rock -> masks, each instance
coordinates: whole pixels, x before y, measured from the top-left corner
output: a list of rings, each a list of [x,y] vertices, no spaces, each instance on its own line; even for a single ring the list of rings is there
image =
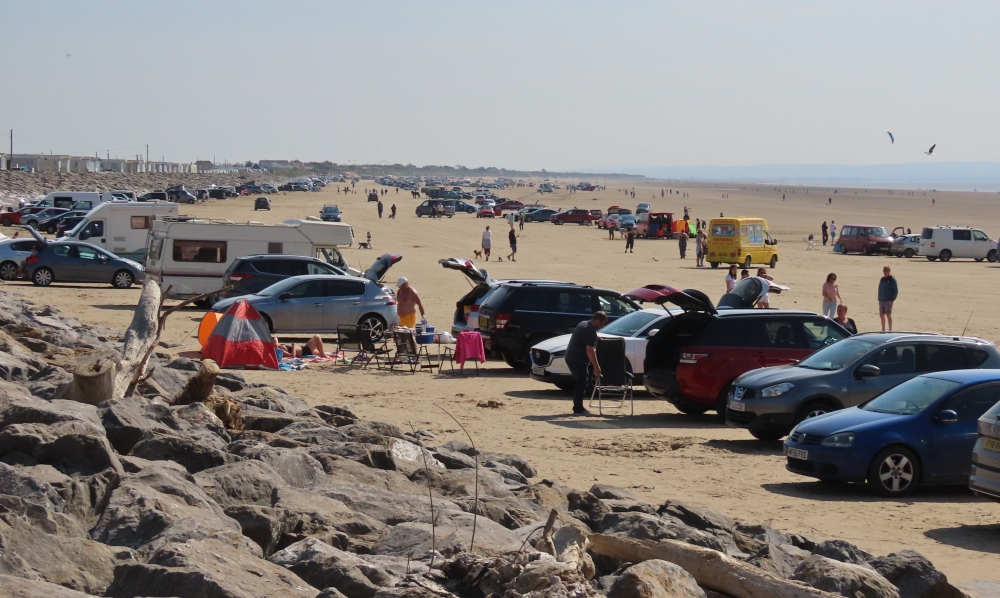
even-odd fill
[[[663,504],[657,511],[661,514],[667,514],[675,517],[687,525],[702,531],[715,530],[731,533],[736,529],[736,521],[731,518],[713,511],[688,504],[684,502],[671,500]]]
[[[277,448],[258,443],[250,443],[238,442],[232,444],[228,447],[231,453],[243,458],[262,461],[272,467],[283,479],[289,485],[301,488],[309,488],[327,482],[326,474],[321,464],[304,450],[296,449]]]
[[[256,598],[264,595],[270,598],[312,598],[319,592],[290,571],[260,559],[256,559],[224,543],[209,539],[171,544],[160,549],[151,555],[147,563],[127,563],[116,568],[114,581],[107,591],[107,596],[119,598],[146,596],[152,587],[161,596],[228,598]]]
[[[480,461],[493,461],[505,464],[515,468],[526,478],[532,478],[537,476],[537,470],[525,459],[517,455],[503,453],[487,452],[480,453]]]
[[[564,525],[555,532],[552,539],[556,550],[555,558],[558,562],[567,563],[579,570],[585,580],[590,580],[595,576],[596,570],[593,562],[588,553],[589,546],[588,533],[578,527],[570,525]]]
[[[223,507],[246,505],[255,505],[271,507],[277,499],[276,489],[285,485],[284,479],[272,468],[264,462],[256,460],[245,460],[201,471],[195,475],[196,482],[215,502]]]
[[[453,440],[441,445],[438,448],[460,453],[470,457],[480,454],[480,452],[469,444],[463,441]]]
[[[217,375],[215,384],[224,388],[232,392],[238,392],[249,388],[247,383],[241,374],[234,372],[222,372]]]
[[[939,571],[922,555],[912,550],[905,550],[899,552],[871,559],[868,564],[889,581],[898,588],[901,598],[963,598],[961,591],[949,583],[945,575]]]
[[[245,430],[257,430],[267,432],[276,433],[292,424],[299,422],[309,424],[305,429],[311,429],[315,427],[327,427],[322,422],[303,418],[299,416],[278,411],[262,409],[257,407],[244,404],[241,413],[241,419]],[[297,428],[289,428],[289,434],[281,434],[291,439]],[[337,434],[335,438],[342,441],[345,436]],[[299,440],[303,442],[308,442],[308,440]]]
[[[400,428],[392,424],[382,422],[368,421],[358,421],[357,423],[339,428],[345,434],[352,440],[359,442],[367,442],[375,444],[384,444],[388,446],[388,442],[381,439],[388,438],[404,439],[404,434]]]
[[[473,458],[458,452],[447,449],[440,448],[436,449],[432,449],[431,453],[437,461],[441,463],[448,469],[461,469],[466,468],[471,469],[475,468],[475,462]]]
[[[852,544],[843,540],[829,540],[818,543],[811,553],[826,557],[841,562],[859,564],[865,564],[874,558],[871,554],[864,551]]]
[[[714,536],[688,526],[675,518],[668,516],[662,516],[658,517],[638,512],[629,512],[625,513],[609,513],[601,521],[598,528],[600,532],[609,535],[629,537],[644,540],[659,541],[665,539],[676,540],[711,549],[725,552],[725,548],[719,540]]]
[[[547,516],[547,511],[535,502],[517,497],[507,498],[500,498],[480,496],[477,513],[509,529],[514,530],[518,529],[540,520],[544,520]],[[470,498],[462,499],[452,496],[452,500],[464,511],[468,513],[474,512],[474,500]]]
[[[0,352],[0,379],[10,382],[21,383],[27,383],[29,379],[37,370],[24,361],[4,352]]]
[[[531,551],[526,551],[495,558],[487,558],[469,553],[464,553],[442,564],[441,571],[449,580],[448,585],[461,595],[506,597],[523,596],[534,598],[556,598],[565,597],[582,598],[596,595],[574,566],[558,562],[549,554]]]
[[[194,473],[233,462],[240,458],[223,451],[197,442],[189,437],[154,430],[145,432],[130,453],[135,456],[149,460],[171,460],[181,464],[190,472]]]
[[[0,588],[3,588],[5,598],[97,598],[93,595],[81,592],[43,581],[29,579],[0,573]]]
[[[323,452],[327,447],[310,447],[310,454],[320,462],[330,481],[336,484],[355,483],[369,485],[398,494],[421,495],[426,495],[426,485],[421,485],[413,482],[402,473],[392,470],[385,470],[381,468],[376,468],[372,465]]]
[[[636,502],[628,500],[622,500],[600,499],[607,505],[611,512],[640,512],[652,515],[657,515],[657,508],[646,503]]]
[[[223,442],[228,443],[232,440],[222,420],[207,406],[201,402],[197,402],[171,408],[171,412],[176,419],[187,423],[197,429],[203,429],[218,437]],[[183,432],[187,432],[188,428],[182,424],[178,428]]]
[[[610,509],[605,503],[589,492],[577,492],[569,492],[567,496],[570,515],[588,524],[592,529],[596,529],[606,515],[610,514]]]
[[[851,563],[842,562],[818,555],[812,555],[800,564],[791,579],[804,582],[817,589],[852,598],[900,598],[899,590],[887,580],[869,567]]]
[[[528,485],[528,481],[518,469],[506,464],[494,461],[486,461],[483,468],[496,472],[504,481],[507,485],[515,489],[523,489]]]
[[[429,467],[432,467],[444,469],[444,465],[433,456],[430,451],[406,440],[398,438],[391,439],[390,453],[395,461],[399,460],[410,461]],[[357,426],[349,426],[352,428]]]
[[[246,405],[266,410],[295,415],[300,414],[305,414],[310,411],[309,405],[301,399],[292,397],[276,388],[268,386],[260,386],[234,392],[234,398]]]
[[[356,556],[337,549],[315,539],[309,538],[293,544],[271,556],[269,562],[287,568],[317,589],[335,588],[346,595],[361,598],[370,598],[382,587],[391,585],[393,579],[376,568],[373,568]],[[361,567],[369,569],[367,574]]]
[[[376,554],[419,557],[429,552],[432,548],[431,528],[429,514],[418,519],[396,525],[388,530],[374,546],[372,552]],[[473,515],[453,510],[435,511],[436,523],[436,551],[445,556],[455,555],[470,548]],[[523,542],[515,533],[487,519],[480,517],[477,523],[475,542],[473,552],[485,556],[496,556],[509,552],[516,552]]]
[[[705,592],[700,588],[692,575],[678,565],[662,560],[648,560],[628,568],[618,578],[607,593],[608,598],[706,598]]]
[[[65,474],[91,475],[109,469],[121,474],[124,470],[100,427],[88,422],[77,420],[68,420],[45,424],[12,424],[0,430],[0,458],[5,462],[29,460],[31,464],[42,463],[52,465]]]
[[[310,444],[324,445],[330,443],[339,443],[348,441],[349,437],[337,428],[332,427],[319,421],[302,419],[301,417],[281,415],[276,417],[292,417],[293,421],[277,430],[276,433],[287,438]]]
[[[748,563],[786,579],[790,578],[795,572],[800,563],[810,556],[809,552],[798,548],[790,544],[767,544],[764,548],[747,560]]]
[[[394,525],[405,522],[422,520],[430,515],[430,501],[426,494],[416,495],[401,494],[371,485],[336,481],[316,488],[315,492],[344,503],[350,510],[367,515],[372,518],[388,525]],[[447,510],[456,511],[460,510],[456,504],[446,499],[436,498],[434,502],[435,512]]]
[[[200,367],[200,362],[189,358],[177,357],[170,362],[164,367],[183,371],[197,372]]]
[[[180,394],[191,375],[183,371],[177,369],[155,365],[147,370],[148,379],[153,381],[162,391],[166,393],[165,397],[171,399]]]
[[[390,450],[383,446],[364,443],[350,442],[330,442],[317,446],[313,446],[308,450],[318,459],[322,459],[321,455],[334,455],[355,461],[371,468],[393,471],[400,469]]]
[[[593,495],[600,499],[611,500],[619,500],[623,501],[627,500],[634,501],[640,500],[635,494],[607,484],[594,484],[589,491]]]
[[[430,475],[433,488],[441,494],[450,498],[457,497],[474,497],[477,477],[475,471],[467,469],[458,470],[428,469],[421,467],[413,472],[409,478],[413,482],[426,488],[427,475]],[[508,485],[506,480],[496,473],[486,469],[481,469],[478,477],[480,497],[511,498],[515,497],[512,490],[520,487]]]
[[[318,594],[317,598],[348,598],[338,590],[334,588],[328,588]]]
[[[44,480],[27,473],[24,468],[10,466],[0,462],[0,495],[6,495],[23,499],[46,510],[61,513],[66,511],[66,502],[53,486]]]
[[[228,506],[225,510],[226,515],[238,522],[244,535],[261,547],[264,557],[269,557],[285,543],[287,535],[295,531],[298,520],[292,517],[287,510],[253,505]]]
[[[120,454],[128,454],[146,433],[157,431],[170,434],[170,428],[150,416],[146,409],[147,400],[137,397],[130,397],[123,399],[103,402],[99,407],[100,421],[103,425],[109,441]]]
[[[58,400],[42,400],[29,396],[13,398],[5,405],[0,402],[0,428],[15,424],[44,424],[49,425],[66,421],[79,421],[88,423],[97,428],[101,428],[101,421],[96,407],[74,401]]]
[[[347,547],[343,541],[339,542],[334,538],[342,534],[350,537],[351,542],[366,548],[374,543],[385,527],[382,523],[363,513],[358,512],[336,499],[311,492],[283,486],[275,491],[273,506],[287,511],[294,524],[289,534],[297,534],[299,539],[310,536]]]

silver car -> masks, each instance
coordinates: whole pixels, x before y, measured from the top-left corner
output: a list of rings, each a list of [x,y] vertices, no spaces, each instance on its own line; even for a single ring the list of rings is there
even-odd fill
[[[369,279],[350,276],[324,275],[305,275],[287,278],[254,294],[222,300],[213,307],[214,312],[224,312],[236,301],[245,299],[260,313],[274,334],[336,334],[338,326],[359,325],[371,334],[373,339],[380,339],[388,327],[399,324],[395,297],[391,290]]]
[[[7,239],[0,241],[0,279],[8,281],[14,279],[18,272],[21,263],[31,255],[31,249],[40,247],[44,245],[44,241],[38,241],[32,238],[17,238],[15,239]]]
[[[59,241],[42,244],[37,254],[26,259],[23,276],[38,286],[48,286],[54,282],[67,283],[109,283],[120,289],[127,289],[143,278],[143,266],[136,262],[120,257],[103,249],[87,243],[72,241]]]

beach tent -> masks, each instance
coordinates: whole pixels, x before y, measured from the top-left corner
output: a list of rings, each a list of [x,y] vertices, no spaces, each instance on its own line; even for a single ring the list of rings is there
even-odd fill
[[[202,351],[204,351],[210,337],[217,324],[222,319],[223,315],[222,313],[208,311],[202,319],[199,327],[198,336]]]
[[[231,306],[215,326],[202,352],[202,359],[212,359],[222,368],[237,368],[256,369],[261,368],[278,369],[275,347],[267,325],[256,310],[246,300],[239,300]]]

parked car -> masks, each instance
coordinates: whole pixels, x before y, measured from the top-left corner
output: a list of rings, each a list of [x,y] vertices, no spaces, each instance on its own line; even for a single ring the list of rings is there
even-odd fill
[[[562,211],[552,215],[550,219],[555,225],[562,225],[566,223],[576,223],[582,225],[590,225],[599,218],[590,213],[590,211],[586,209],[573,208],[568,210]]]
[[[118,289],[126,289],[143,278],[143,266],[131,260],[124,259],[91,244],[72,241],[59,241],[48,243],[40,242],[38,254],[26,258],[23,276],[38,286],[48,286],[54,282],[67,283],[109,283]]]
[[[550,208],[542,208],[525,214],[524,220],[526,223],[535,222],[549,222],[553,215],[559,212],[559,210]]]
[[[946,227],[936,226],[924,228],[921,233],[920,251],[930,262],[939,259],[943,262],[949,261],[953,258],[971,258],[980,263],[985,259],[995,263],[998,258],[997,243],[981,230],[968,227]]]
[[[479,307],[479,327],[484,338],[484,346],[487,352],[503,359],[513,367],[530,366],[530,348],[545,339],[572,332],[576,325],[592,316],[595,311],[602,310],[608,315],[610,322],[639,309],[635,303],[615,291],[563,283],[513,282],[501,284]]]
[[[698,414],[714,409],[721,419],[725,419],[727,402],[734,381],[741,375],[756,368],[793,363],[826,346],[848,337],[850,333],[834,321],[816,313],[803,311],[750,309],[766,294],[782,292],[762,278],[752,277],[739,281],[730,292],[723,295],[715,307],[703,293],[689,290],[673,292],[655,301],[660,304],[671,303],[682,308],[684,313],[666,322],[650,340],[646,351],[644,386],[655,396],[665,398],[683,413]]]
[[[497,202],[497,206],[503,210],[511,211],[515,211],[524,208],[523,202],[517,200],[509,199],[502,199]]]
[[[631,214],[631,210],[615,205],[609,207],[607,212],[598,223],[598,227],[605,229],[613,227],[614,225],[608,222],[616,222],[619,216],[623,214]]]
[[[883,254],[889,254],[893,239],[885,226],[875,225],[859,225],[849,224],[842,227],[840,235],[836,240],[839,246],[841,253],[858,252],[864,255]]]
[[[471,214],[476,213],[478,210],[476,206],[465,202],[460,200],[455,200],[453,201],[456,213],[459,212],[463,212]]]
[[[349,275],[349,273],[327,262],[314,257],[278,254],[263,254],[240,257],[233,261],[223,276],[226,283],[233,287],[226,294],[227,298],[256,293],[281,280],[294,276],[319,274],[338,275]],[[374,282],[380,281],[391,267],[403,258],[397,254],[383,254],[361,275]]]
[[[84,216],[89,212],[80,210],[76,211],[71,210],[50,217],[40,221],[32,228],[50,234],[56,234],[60,224],[65,218],[71,218]]]
[[[920,246],[921,234],[904,234],[900,236],[894,237],[889,251],[892,256],[911,258],[920,254]]]
[[[47,208],[41,211],[23,216],[19,223],[23,226],[29,226],[38,230],[39,226],[39,223],[48,221],[53,218],[69,212],[69,209],[61,208]]]
[[[168,201],[168,194],[164,191],[154,191],[142,195],[136,200],[140,202],[157,201]]]
[[[1000,401],[1000,370],[986,369],[942,372],[915,377],[890,389],[863,405],[824,415],[803,422],[794,429],[783,445],[789,472],[828,481],[865,482],[875,494],[885,497],[902,497],[912,493],[919,484],[968,484],[969,480],[978,419]]]
[[[28,206],[12,212],[5,212],[0,215],[0,225],[7,227],[20,223],[22,219],[39,213],[47,209],[46,207],[32,206]]]
[[[454,200],[430,199],[424,201],[415,208],[416,217],[427,216],[433,217],[438,207],[442,206],[444,210],[443,215],[450,217],[454,216],[456,210],[453,204]]]
[[[829,412],[864,403],[888,389],[921,374],[950,370],[981,368],[1000,368],[1000,353],[993,344],[976,338],[891,332],[860,334],[819,350],[796,364],[762,368],[751,371],[735,379],[729,399],[726,421],[730,426],[747,428],[754,437],[764,440],[775,440],[784,436],[799,422]]]
[[[324,205],[320,212],[320,216],[323,221],[332,222],[341,222],[341,212],[338,205]]]
[[[45,244],[44,240],[40,241],[33,238],[19,238],[17,239],[8,239],[0,240],[0,279],[7,281],[14,280],[17,273],[20,267],[21,262],[31,256],[31,251],[32,247],[39,248]]]
[[[55,234],[57,238],[61,238],[74,229],[79,224],[87,218],[84,214],[79,216],[64,217],[59,220]]]
[[[493,218],[496,216],[494,207],[489,204],[481,204],[477,212],[477,218]]]
[[[651,207],[649,203],[645,202],[642,202],[637,205],[635,213],[637,215],[651,211]]]
[[[258,210],[263,209],[270,211],[271,207],[269,198],[261,196],[255,199],[254,206],[254,211]]]
[[[254,294],[225,299],[215,304],[213,311],[224,312],[236,301],[247,300],[261,315],[273,334],[293,333],[300,334],[332,334],[337,332],[337,327],[343,325],[359,325],[375,339],[381,339],[388,327],[399,324],[395,297],[389,289],[369,279],[351,276],[317,275],[291,277],[276,283]]]
[[[631,227],[636,226],[637,222],[637,217],[632,214],[623,214],[619,213],[616,223],[620,230],[625,230]]]
[[[275,185],[271,184],[262,184],[260,187],[260,193],[277,193],[278,189]]]
[[[974,494],[996,501],[1000,501],[1000,402],[992,407],[978,419],[977,437],[972,454],[972,465],[969,486]]]

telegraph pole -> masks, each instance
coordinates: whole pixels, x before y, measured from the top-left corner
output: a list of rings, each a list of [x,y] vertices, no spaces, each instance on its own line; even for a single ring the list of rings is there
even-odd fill
[[[8,170],[12,170],[13,152],[13,128],[10,131],[10,153],[9,158],[7,164]]]

